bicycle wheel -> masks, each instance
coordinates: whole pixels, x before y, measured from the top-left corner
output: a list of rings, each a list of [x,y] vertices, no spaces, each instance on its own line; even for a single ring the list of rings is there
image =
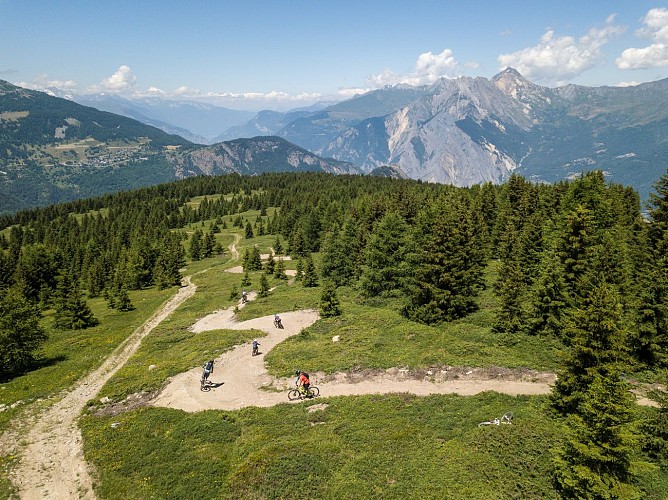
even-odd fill
[[[317,397],[319,394],[319,388],[315,386],[311,386],[310,388],[309,386],[308,397],[313,398]]]
[[[292,401],[294,400],[301,399],[301,393],[296,389],[291,389],[288,393],[288,399]]]

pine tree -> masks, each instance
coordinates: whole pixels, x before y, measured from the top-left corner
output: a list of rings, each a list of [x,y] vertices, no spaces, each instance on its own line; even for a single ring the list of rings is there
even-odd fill
[[[41,313],[38,307],[29,301],[16,289],[11,288],[6,290],[0,290],[0,380],[4,380],[21,373],[31,367],[35,360],[35,353],[46,340],[47,336],[40,323]]]
[[[242,288],[248,287],[252,284],[248,271],[246,271],[242,279],[241,284]]]
[[[260,251],[258,247],[254,246],[251,250],[250,263],[250,269],[254,271],[258,271],[262,269],[262,263]]]
[[[456,201],[440,200],[420,211],[413,231],[412,248],[407,255],[407,260],[414,273],[406,278],[405,285],[408,301],[403,311],[406,316],[415,321],[430,324],[457,319],[477,310],[476,297],[481,287],[482,275],[481,249],[475,240],[466,209]]]
[[[202,257],[207,258],[212,256],[214,252],[214,247],[216,243],[215,235],[212,229],[205,234],[204,239],[202,245]]]
[[[558,249],[558,253],[564,269],[564,280],[570,295],[573,300],[587,295],[587,291],[584,287],[583,278],[590,267],[589,256],[590,247],[594,244],[594,221],[591,212],[582,206],[578,206],[574,211],[567,216],[565,226]]]
[[[285,271],[285,264],[282,258],[279,257],[278,261],[276,264],[274,273],[274,277],[278,279],[284,280],[288,279],[287,275]]]
[[[297,281],[301,281],[303,277],[304,273],[304,271],[305,259],[301,257],[297,259],[296,265],[296,269],[295,280]]]
[[[501,276],[497,289],[500,302],[500,306],[497,310],[496,315],[496,320],[494,325],[492,331],[496,333],[509,333],[514,334],[525,330],[526,326],[526,313],[523,307],[526,290],[526,285],[524,279],[524,275],[520,269],[520,264],[516,258],[510,258],[503,262]]]
[[[118,292],[115,299],[115,307],[118,311],[125,312],[129,311],[134,310],[134,306],[131,301],[127,289],[123,286]]]
[[[269,284],[267,275],[264,271],[261,275],[260,280],[260,288],[258,294],[259,297],[263,298],[268,296],[269,292]]]
[[[254,237],[254,234],[252,226],[249,221],[247,221],[245,227],[245,237],[246,239],[250,239]]]
[[[318,286],[318,276],[316,268],[312,258],[310,254],[305,258],[303,277],[302,282],[304,287],[313,287]]]
[[[275,271],[276,267],[276,262],[272,256],[270,256],[267,261],[264,267],[264,268],[268,275],[273,275]]]
[[[190,256],[193,261],[201,260],[202,256],[202,232],[200,229],[196,229],[191,237],[190,246]]]
[[[620,372],[614,370],[605,375],[595,373],[576,411],[566,417],[567,431],[563,445],[556,450],[555,465],[555,476],[557,488],[565,498],[598,499],[622,499],[642,498],[638,489],[633,485],[634,479],[632,470],[640,464],[634,460],[639,439],[632,408],[634,401],[629,385],[619,377]]]
[[[54,317],[56,327],[64,329],[84,329],[98,324],[99,322],[94,316],[90,308],[84,299],[76,282],[70,278],[70,274],[66,272],[60,275],[56,294],[57,298],[55,306],[56,309]]]
[[[529,334],[547,335],[563,339],[564,320],[570,300],[563,276],[563,270],[561,262],[554,251],[548,251],[544,256],[540,274],[534,286],[532,295],[533,299],[529,321]]]
[[[336,286],[334,282],[330,280],[328,280],[323,283],[319,305],[321,317],[325,318],[330,317],[339,316],[341,313],[340,303],[336,293]]]
[[[281,255],[283,252],[283,247],[279,236],[277,235],[273,245],[274,250],[277,255]]]
[[[668,389],[668,376],[664,374],[662,379],[664,389],[651,392],[649,397],[659,405],[658,409],[643,425],[643,432],[645,439],[642,448],[650,458],[659,461],[664,470],[668,470]]]
[[[368,297],[380,295],[394,295],[400,290],[402,280],[406,272],[404,261],[406,253],[406,236],[408,232],[408,228],[402,217],[394,212],[389,212],[378,222],[369,238],[364,251],[364,263],[360,278],[360,287],[364,295]]]
[[[566,356],[564,366],[560,371],[551,396],[553,406],[563,414],[575,413],[587,392],[588,387],[592,384],[596,375],[604,377],[617,377],[621,370],[620,365],[628,361],[626,349],[626,333],[623,327],[622,309],[619,294],[614,287],[604,282],[596,286],[589,297],[583,300],[583,307],[575,308],[568,319],[566,335],[572,340]]]

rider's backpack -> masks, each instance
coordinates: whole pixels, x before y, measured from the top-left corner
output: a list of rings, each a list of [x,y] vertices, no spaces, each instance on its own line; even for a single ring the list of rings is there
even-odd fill
[[[310,378],[308,373],[307,372],[303,372],[302,370],[301,375],[303,376],[307,379],[309,379]]]

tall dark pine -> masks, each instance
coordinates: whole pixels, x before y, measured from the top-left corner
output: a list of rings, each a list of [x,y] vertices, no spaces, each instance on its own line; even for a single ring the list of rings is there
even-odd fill
[[[410,319],[428,324],[448,321],[462,317],[477,309],[476,297],[480,289],[482,278],[482,265],[479,255],[481,251],[470,224],[467,211],[461,202],[440,200],[420,211],[412,235],[413,245],[411,250],[407,255],[407,261],[412,266],[413,274],[406,279],[406,290],[408,301],[403,313]]]
[[[0,380],[3,380],[29,369],[35,360],[35,353],[47,338],[46,334],[40,324],[41,313],[38,307],[29,301],[20,293],[12,288],[7,290],[0,290]]]
[[[528,330],[530,334],[548,335],[563,339],[564,320],[570,301],[563,275],[563,267],[555,252],[550,250],[544,256],[539,276],[533,288],[533,300],[528,322]]]
[[[404,261],[406,250],[406,239],[408,231],[408,226],[400,215],[395,212],[389,212],[376,224],[364,250],[364,263],[360,280],[360,286],[364,294],[369,297],[384,294],[393,294],[399,291],[401,287],[401,281],[406,271]]]
[[[55,324],[58,328],[67,329],[84,329],[98,324],[99,322],[93,314],[90,308],[84,299],[82,294],[76,281],[71,279],[70,274],[66,272],[60,275],[56,294],[57,298],[55,302]]]
[[[597,499],[621,499],[642,498],[634,483],[635,479],[633,471],[639,464],[636,459],[639,440],[633,409],[635,402],[628,383],[620,379],[618,371],[605,376],[599,373],[594,375],[582,401],[576,412],[568,415],[566,421],[567,428],[562,445],[555,450],[555,480],[557,488],[564,498]]]
[[[573,310],[566,326],[566,334],[571,340],[570,346],[567,352],[564,365],[560,371],[551,396],[553,406],[564,414],[575,413],[583,400],[596,375],[603,377],[618,377],[623,364],[628,361],[626,349],[626,333],[623,327],[622,307],[619,294],[614,287],[606,283],[602,283],[592,290],[590,296],[582,300],[582,305]]]

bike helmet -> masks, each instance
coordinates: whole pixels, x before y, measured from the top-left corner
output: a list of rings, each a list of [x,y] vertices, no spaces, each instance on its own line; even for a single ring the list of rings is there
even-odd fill
[[[298,369],[295,374],[298,375],[302,374],[301,373],[300,369],[299,371]]]

